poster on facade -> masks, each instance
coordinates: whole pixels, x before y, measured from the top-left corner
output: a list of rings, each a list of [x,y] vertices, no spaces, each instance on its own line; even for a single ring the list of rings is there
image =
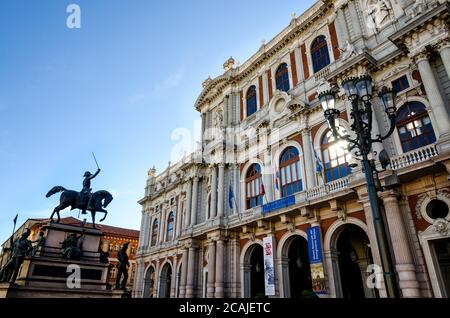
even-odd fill
[[[274,253],[273,242],[273,236],[263,237],[264,260],[264,264],[265,294],[267,296],[275,296],[275,275],[274,262],[274,258],[273,251]]]
[[[322,248],[320,230],[318,226],[307,228],[308,246],[308,252],[310,261],[310,265],[312,285],[313,290],[316,294],[320,295],[326,294],[325,278],[324,271],[322,252]]]

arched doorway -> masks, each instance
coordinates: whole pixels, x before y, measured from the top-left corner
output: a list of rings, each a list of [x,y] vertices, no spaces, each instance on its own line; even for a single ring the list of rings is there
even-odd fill
[[[150,266],[145,275],[144,282],[144,292],[143,297],[146,298],[153,298],[154,290],[155,276],[155,272],[153,266]]]
[[[338,297],[354,299],[370,298],[374,298],[378,297],[376,290],[367,286],[366,282],[368,277],[367,268],[373,261],[369,240],[366,233],[358,226],[353,224],[348,224],[343,226],[341,230],[336,234],[337,236],[335,247],[337,254],[337,266],[338,270],[337,289],[336,287]]]
[[[162,269],[160,277],[159,298],[170,298],[170,294],[172,275],[172,267],[167,262]]]
[[[263,247],[259,244],[256,243],[249,247],[245,254],[243,266],[244,282],[244,297],[248,298],[252,298],[259,297],[265,295],[264,265]]]
[[[284,297],[301,298],[307,291],[309,295],[312,291],[312,283],[307,240],[300,235],[293,235],[287,239],[282,248],[281,262],[283,279],[283,291]]]
[[[311,275],[308,251],[308,247],[306,239],[300,236],[295,236],[291,241],[288,251],[289,267],[289,273],[290,297],[295,298],[302,297],[302,293],[306,291],[312,291],[312,286]]]

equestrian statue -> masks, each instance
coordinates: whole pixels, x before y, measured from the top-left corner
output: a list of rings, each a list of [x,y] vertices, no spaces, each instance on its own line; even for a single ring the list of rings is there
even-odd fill
[[[95,218],[96,212],[101,212],[105,214],[103,218],[99,221],[101,222],[105,220],[108,212],[105,209],[113,199],[113,196],[107,191],[103,190],[92,193],[91,184],[91,180],[95,178],[101,171],[98,165],[94,154],[94,158],[98,168],[95,174],[92,174],[88,171],[84,173],[83,186],[81,192],[74,191],[65,189],[64,187],[58,186],[53,187],[46,195],[47,198],[57,193],[62,192],[60,198],[60,204],[54,209],[50,218],[52,222],[54,222],[53,215],[57,214],[57,223],[60,223],[60,211],[70,206],[71,210],[78,209],[82,211],[82,214],[86,214],[86,210],[91,212],[93,226],[95,229]]]

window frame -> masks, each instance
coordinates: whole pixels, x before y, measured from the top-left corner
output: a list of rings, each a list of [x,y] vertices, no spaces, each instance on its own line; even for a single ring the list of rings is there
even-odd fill
[[[407,75],[405,74],[391,81],[391,84],[394,91],[398,94],[410,88],[411,86],[410,81]],[[396,89],[397,84],[399,84],[399,90]],[[404,86],[404,80],[406,80],[406,86]]]
[[[166,239],[166,241],[170,241],[174,236],[175,219],[175,215],[173,211],[171,211],[168,216],[167,219]]]
[[[280,189],[280,193],[282,198],[287,197],[299,192],[303,191],[303,181],[301,167],[300,152],[297,148],[293,146],[289,146],[282,151],[280,156],[279,163]],[[293,151],[297,152],[293,156],[286,159],[284,158],[288,153]],[[290,178],[285,177],[288,172]],[[294,174],[292,169],[295,169],[295,176]],[[286,184],[283,184],[285,178],[286,180]]]
[[[313,71],[315,73],[319,72],[331,64],[331,59],[329,47],[326,35],[320,35],[313,40],[310,47],[310,52]]]
[[[257,112],[258,108],[257,97],[257,92],[256,87],[255,85],[251,85],[247,90],[246,95],[246,117],[248,117],[252,115]],[[248,108],[251,107],[251,109]],[[251,104],[250,102],[251,100]]]
[[[245,189],[246,209],[250,209],[254,208],[263,204],[263,195],[261,194],[262,174],[261,165],[257,163],[253,163],[247,170],[245,176]],[[259,167],[259,172],[257,168],[257,167]]]
[[[152,228],[152,233],[151,237],[150,246],[154,246],[156,245],[158,241],[159,223],[158,218],[157,218],[153,221]]]
[[[290,77],[288,65],[287,63],[281,63],[277,68],[275,71],[275,85],[276,89],[284,92],[288,92],[291,88],[290,87]]]
[[[347,148],[343,148],[344,154],[339,157],[338,150],[336,144],[338,141],[333,140],[331,143],[329,140],[330,138],[334,138],[329,128],[324,133],[321,139],[321,151],[323,166],[323,176],[326,183],[338,180],[346,177],[352,173],[347,156],[351,155]],[[333,167],[332,164],[332,154],[330,149],[335,146],[336,158],[333,160],[337,160],[337,166]],[[343,158],[346,161],[342,164],[339,163],[339,158]],[[331,167],[327,168],[328,164]],[[325,143],[325,138],[327,140]],[[326,161],[328,157],[328,162]],[[324,153],[327,152],[327,155]]]
[[[403,118],[398,117],[396,126],[399,139],[400,143],[403,153],[407,153],[434,143],[438,140],[429,114],[424,104],[420,102],[416,101],[407,102],[398,109],[397,114],[406,107],[408,107],[408,114],[410,114],[412,110],[409,110],[409,107],[416,105],[423,108],[422,110],[413,116],[402,119]],[[409,137],[405,140],[402,136],[401,129],[405,128]],[[420,142],[420,137],[424,137],[426,142],[424,143]],[[431,131],[427,131],[426,125],[430,125]],[[411,131],[415,132],[416,136],[414,137],[411,136]],[[418,129],[422,128],[422,133],[418,135]],[[429,123],[425,123],[423,120],[426,118],[428,119]],[[419,120],[421,124],[419,128],[416,124]],[[411,130],[408,126],[412,124],[413,126]],[[416,142],[418,146],[414,146],[414,142]]]

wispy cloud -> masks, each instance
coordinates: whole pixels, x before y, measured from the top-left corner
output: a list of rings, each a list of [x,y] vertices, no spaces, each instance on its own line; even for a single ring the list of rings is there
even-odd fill
[[[130,104],[135,104],[161,96],[166,93],[172,89],[177,88],[181,83],[184,77],[185,73],[185,66],[181,66],[173,72],[168,75],[167,77],[145,92],[137,92],[129,96],[128,100]]]

